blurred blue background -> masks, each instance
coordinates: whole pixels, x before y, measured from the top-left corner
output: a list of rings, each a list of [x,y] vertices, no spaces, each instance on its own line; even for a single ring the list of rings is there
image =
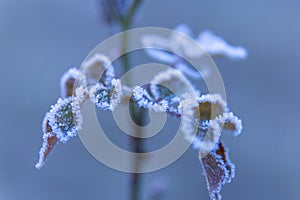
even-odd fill
[[[90,155],[77,137],[64,145],[58,145],[50,157],[45,167],[39,171],[34,168],[41,142],[41,123],[44,115],[60,94],[59,83],[61,75],[70,67],[79,66],[87,54],[100,42],[112,34],[113,30],[102,22],[94,0],[0,0],[0,88],[1,92],[0,105],[0,199],[7,200],[32,199],[43,200],[87,199],[91,200],[102,199],[108,200],[127,199],[129,178],[127,174],[115,171],[101,164]],[[241,199],[245,200],[262,199],[300,199],[299,180],[300,126],[299,108],[300,96],[299,80],[300,66],[299,56],[300,50],[300,0],[254,0],[250,1],[242,0],[236,1],[232,0],[220,1],[189,0],[185,1],[173,0],[147,0],[142,7],[136,21],[136,27],[153,26],[172,28],[177,24],[184,22],[190,25],[196,34],[204,29],[210,29],[232,44],[245,46],[249,52],[249,59],[241,62],[234,62],[223,59],[215,60],[224,78],[230,108],[243,119],[244,130],[242,135],[236,138],[224,134],[225,143],[230,147],[230,155],[237,168],[237,174],[232,183],[224,186],[222,193],[224,199]],[[148,200],[149,193],[154,182],[162,182],[166,187],[165,199],[187,200],[208,199],[205,182],[196,152],[190,149],[176,162],[165,169],[142,176],[142,195],[144,200]],[[113,132],[117,130],[109,118],[105,123]],[[169,131],[176,122],[171,120],[166,127]]]

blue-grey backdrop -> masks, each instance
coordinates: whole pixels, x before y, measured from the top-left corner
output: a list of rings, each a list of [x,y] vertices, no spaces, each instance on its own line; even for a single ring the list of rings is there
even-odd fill
[[[91,49],[114,31],[102,22],[97,11],[95,0],[0,0],[0,88],[1,92],[0,105],[0,199],[7,200],[31,199],[44,200],[87,199],[91,200],[102,199],[108,200],[127,199],[128,193],[128,175],[111,169],[102,165],[89,154],[81,143],[78,137],[63,145],[58,145],[43,169],[38,171],[34,168],[41,142],[41,122],[45,113],[60,94],[59,87],[60,76],[70,67],[79,65]],[[241,62],[234,62],[223,59],[216,60],[224,80],[231,109],[243,119],[244,129],[243,134],[237,138],[225,135],[224,138],[231,151],[231,158],[237,167],[237,174],[232,183],[223,187],[223,199],[242,199],[246,200],[261,199],[300,199],[299,181],[300,123],[299,61],[300,43],[300,0],[254,0],[250,1],[242,0],[211,1],[197,0],[182,1],[178,0],[147,0],[143,5],[136,21],[136,27],[153,26],[172,28],[177,24],[184,22],[190,24],[195,33],[205,29],[210,29],[222,36],[232,44],[243,45],[249,50],[249,59]],[[205,182],[196,152],[190,149],[174,164],[160,171],[143,175],[142,199],[147,200],[154,182],[162,182],[166,187],[165,199],[191,199],[208,199]],[[103,123],[115,134],[120,135],[109,117]],[[170,120],[166,128],[171,131],[175,121]]]

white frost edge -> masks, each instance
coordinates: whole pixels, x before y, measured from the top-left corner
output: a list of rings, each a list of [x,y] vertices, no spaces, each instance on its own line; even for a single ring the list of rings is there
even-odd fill
[[[234,131],[233,132],[235,136],[237,136],[241,133],[243,128],[242,125],[242,121],[231,112],[227,113],[223,113],[223,114],[216,117],[215,119],[219,124],[223,124],[227,122],[229,122],[233,124],[235,126],[236,130]]]
[[[36,169],[40,169],[44,166],[45,162],[45,158],[44,154],[47,149],[47,144],[48,146],[47,140],[50,136],[51,137],[56,135],[52,132],[47,132],[49,133],[44,133],[43,136],[43,141],[41,149],[40,147],[39,155],[39,159],[37,163],[36,162],[35,167]]]
[[[77,119],[79,119],[82,117],[78,116],[77,118],[76,114],[81,115],[81,113],[80,108],[76,107],[73,106],[73,97],[69,97],[64,99],[59,98],[56,104],[51,106],[51,109],[48,114],[49,125],[51,126],[52,130],[56,135],[60,142],[64,143],[66,142],[71,138],[77,135],[77,131],[79,131],[81,127],[82,121],[82,120],[77,121]],[[56,123],[55,118],[55,116],[59,109],[67,104],[71,102],[73,116],[74,114],[75,116],[75,130],[68,130],[66,134],[62,132]]]
[[[111,61],[110,60],[106,55],[97,53],[89,59],[83,63],[82,68],[83,73],[86,75],[88,84],[91,85],[98,83],[102,75],[104,75],[104,71],[106,76],[104,80],[105,80],[105,84],[108,85],[115,76],[114,68]],[[91,76],[92,74],[93,76],[93,77]],[[106,69],[106,73],[105,71]]]
[[[78,71],[78,69],[74,68],[72,68],[63,74],[63,75],[60,81],[61,96],[62,98],[66,98],[67,89],[66,86],[66,82],[71,78],[75,79],[75,81],[79,83],[80,86],[86,87],[87,85],[87,81],[85,75]]]

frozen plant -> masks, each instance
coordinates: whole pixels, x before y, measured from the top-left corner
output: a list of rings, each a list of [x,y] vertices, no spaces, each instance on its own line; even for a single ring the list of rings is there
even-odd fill
[[[100,110],[108,110],[112,111],[121,103],[125,101],[130,102],[131,111],[136,118],[136,124],[142,124],[145,116],[145,110],[151,110],[157,112],[165,112],[170,115],[181,119],[182,123],[181,129],[182,137],[191,143],[194,149],[198,152],[199,158],[207,184],[209,195],[212,200],[220,200],[222,185],[231,182],[235,175],[235,165],[230,161],[228,150],[221,138],[223,131],[232,132],[235,137],[242,132],[242,121],[230,111],[226,102],[220,94],[202,94],[197,86],[187,87],[187,85],[193,85],[188,77],[198,80],[202,78],[193,67],[181,57],[203,60],[203,54],[207,53],[213,57],[224,57],[235,60],[241,60],[247,58],[247,52],[243,47],[230,45],[223,39],[210,31],[203,31],[196,38],[186,24],[179,24],[174,30],[182,34],[172,34],[168,37],[163,37],[156,35],[147,35],[142,38],[142,43],[156,47],[152,49],[145,49],[146,53],[153,58],[163,62],[174,68],[163,71],[156,75],[148,85],[137,85],[133,87],[129,87],[126,82],[122,82],[115,74],[115,69],[111,62],[109,57],[103,54],[96,54],[83,63],[81,72],[75,68],[70,69],[62,76],[60,84],[61,88],[61,96],[54,105],[50,107],[50,111],[46,114],[42,124],[42,146],[39,153],[39,159],[35,166],[38,170],[43,166],[49,154],[57,143],[64,143],[77,135],[78,131],[82,128],[83,118],[81,112],[82,105],[86,101],[90,101]],[[142,1],[138,0],[99,0],[105,20],[111,24],[116,24],[124,31],[130,28],[137,9]],[[139,193],[140,177],[138,173],[131,173],[131,180],[130,200],[139,200]],[[139,153],[144,152],[142,142],[139,138],[131,137],[132,152]],[[126,72],[130,67],[130,57],[126,54],[121,57],[121,66]],[[128,38],[123,36],[122,49],[127,50]],[[160,199],[159,192],[155,192],[155,199]],[[199,50],[196,45],[201,45],[204,50]],[[196,43],[191,42],[191,38],[195,38]],[[209,69],[205,75],[209,75]]]

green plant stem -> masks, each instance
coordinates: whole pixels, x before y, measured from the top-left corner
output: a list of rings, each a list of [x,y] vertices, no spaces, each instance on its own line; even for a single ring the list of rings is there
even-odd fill
[[[120,21],[121,23],[121,27],[123,32],[122,43],[122,53],[127,52],[129,39],[127,34],[126,32],[130,27],[131,26],[133,17],[137,9],[142,1],[140,0],[134,0],[128,12],[128,13],[124,19]],[[130,193],[129,200],[138,200],[140,195],[140,174],[138,173],[131,173],[130,178]],[[135,131],[135,137],[130,136],[130,143],[132,148],[132,152],[137,153],[141,153],[143,152],[142,147],[142,141],[140,137],[138,137],[143,135],[141,128],[137,125],[134,131]],[[135,107],[133,103],[129,103],[129,108],[134,117],[135,121],[138,125],[142,125],[144,120],[144,113],[139,108]],[[127,72],[130,68],[130,59],[129,55],[126,53],[122,55],[121,60],[125,72]],[[138,171],[140,164],[141,160],[137,157],[133,162],[133,167],[134,171]],[[132,80],[129,76],[128,80],[126,80],[128,85],[130,85]]]

